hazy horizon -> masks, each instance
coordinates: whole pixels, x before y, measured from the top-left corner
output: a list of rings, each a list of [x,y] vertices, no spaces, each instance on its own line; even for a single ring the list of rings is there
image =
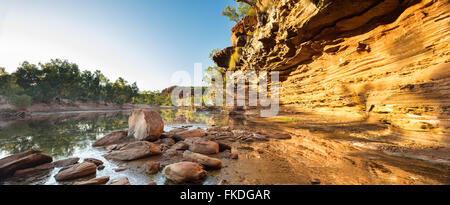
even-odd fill
[[[24,61],[36,64],[40,62],[44,63],[57,58],[66,60],[78,64],[81,70],[100,70],[111,80],[122,77],[131,83],[136,82],[141,90],[161,90],[170,86],[170,78],[173,73],[181,70],[193,73],[195,63],[202,63],[204,68],[213,64],[209,58],[209,53],[212,49],[230,46],[230,30],[234,24],[225,17],[221,16],[221,11],[229,4],[234,4],[233,0],[193,0],[189,1],[169,0],[112,0],[7,0],[0,5],[0,67],[5,67],[8,72],[13,72]]]

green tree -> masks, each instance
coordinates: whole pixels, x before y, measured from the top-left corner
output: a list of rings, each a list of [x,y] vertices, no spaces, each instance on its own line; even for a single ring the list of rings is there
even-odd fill
[[[29,106],[30,106],[32,102],[32,98],[30,96],[23,94],[22,95],[18,95],[12,96],[10,100],[11,104],[15,106],[16,108],[21,109],[25,109]]]
[[[97,102],[109,102],[122,104],[132,102],[133,98],[139,95],[139,90],[136,83],[130,84],[124,79],[120,78],[112,84],[99,70],[94,72],[88,71],[81,72],[77,64],[71,63],[66,60],[55,59],[47,63],[36,65],[25,62],[10,76],[2,68],[0,78],[0,94],[11,96],[25,94],[32,97],[34,102],[49,102],[54,100],[63,98],[75,101],[80,100],[84,101],[91,100]]]
[[[251,9],[252,9],[250,5],[242,2],[237,3],[237,7],[230,7],[229,5],[222,11],[221,15],[228,17],[230,21],[233,21],[237,23],[250,13]]]

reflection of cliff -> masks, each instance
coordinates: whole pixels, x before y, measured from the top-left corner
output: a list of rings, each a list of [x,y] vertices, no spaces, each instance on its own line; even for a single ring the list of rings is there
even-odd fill
[[[323,6],[318,8],[311,1],[295,0],[281,0],[268,13],[269,20],[266,25],[248,34],[245,42],[234,46],[241,46],[241,56],[233,70],[259,70],[280,71],[282,83],[280,98],[285,110],[294,111],[304,111],[348,117],[355,121],[368,120],[373,118],[392,126],[410,130],[440,133],[450,133],[450,57],[449,53],[450,33],[450,0],[357,0],[323,0]],[[229,58],[225,51],[216,56],[217,62]]]

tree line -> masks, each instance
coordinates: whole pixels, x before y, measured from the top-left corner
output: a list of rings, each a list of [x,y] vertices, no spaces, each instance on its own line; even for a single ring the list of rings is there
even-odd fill
[[[28,62],[23,62],[14,73],[8,74],[4,68],[0,68],[0,95],[6,96],[8,103],[12,104],[19,108],[25,108],[34,102],[52,102],[67,99],[73,102],[78,101],[88,101],[110,103],[120,104],[131,103],[144,103],[157,106],[167,104],[166,98],[162,97],[160,92],[140,92],[136,83],[131,84],[121,77],[115,81],[111,81],[98,70],[94,72],[88,71],[81,71],[77,64],[71,63],[66,60],[55,59],[47,63],[31,64]]]

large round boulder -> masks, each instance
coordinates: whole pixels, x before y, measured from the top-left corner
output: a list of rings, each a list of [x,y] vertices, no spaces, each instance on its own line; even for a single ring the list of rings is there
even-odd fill
[[[133,136],[139,140],[151,141],[155,141],[159,139],[164,130],[164,123],[161,117],[157,112],[148,110],[135,110],[132,111],[128,121],[129,128],[128,132],[128,136]]]
[[[172,164],[165,167],[163,171],[165,177],[171,181],[178,184],[189,183],[198,183],[203,179],[205,178],[207,173],[206,172],[203,168],[202,166],[197,163],[189,162],[180,162],[178,163]]]

